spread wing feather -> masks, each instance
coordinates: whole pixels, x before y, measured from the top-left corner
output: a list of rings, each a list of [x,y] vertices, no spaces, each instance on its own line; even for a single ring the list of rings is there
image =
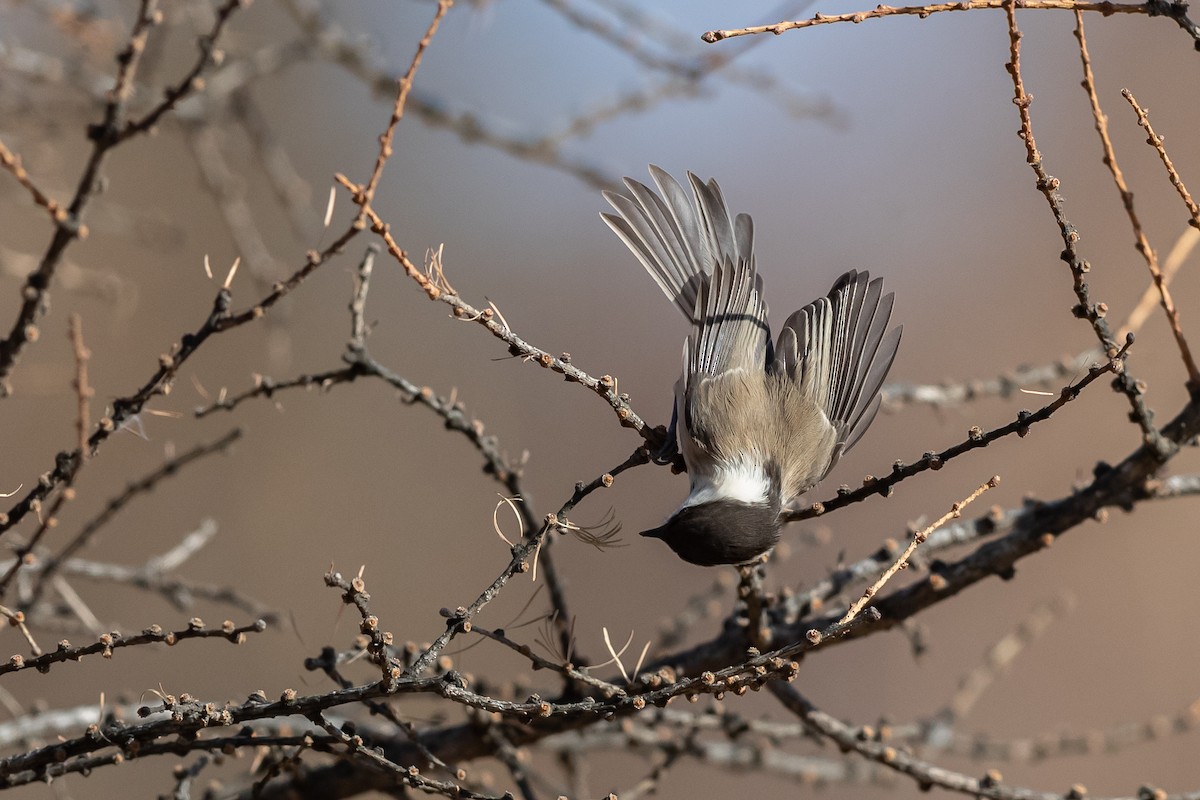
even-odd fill
[[[902,332],[901,326],[887,331],[894,299],[893,293],[883,294],[882,279],[870,280],[868,272],[850,271],[839,278],[827,296],[819,299],[792,314],[784,325],[778,340],[771,372],[786,374],[794,381],[802,393],[822,410],[836,430],[840,453],[850,449],[870,425],[879,408],[879,391],[895,357]]]
[[[631,250],[667,296],[686,317],[694,322],[699,291],[717,266],[727,261],[735,265],[745,261],[754,269],[752,221],[745,213],[731,218],[716,180],[705,182],[688,172],[690,192],[662,169],[652,165],[650,171],[658,192],[631,177],[624,180],[629,196],[607,190],[603,195],[617,213],[601,213],[605,221]],[[761,297],[761,280],[755,276],[755,287]]]

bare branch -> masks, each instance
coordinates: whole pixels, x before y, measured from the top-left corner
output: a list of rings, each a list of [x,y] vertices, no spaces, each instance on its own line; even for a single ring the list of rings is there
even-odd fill
[[[916,16],[923,19],[934,13],[1004,8],[1012,0],[962,0],[962,2],[934,3],[925,5],[896,7],[881,5],[872,10],[834,15],[817,13],[813,18],[728,30],[711,30],[700,36],[704,42],[713,43],[734,37],[767,33],[778,35],[787,31],[823,25],[847,22],[856,24],[867,20],[902,15]],[[1087,2],[1079,0],[1019,0],[1019,7],[1023,9],[1087,11],[1097,12],[1106,17],[1116,14],[1140,14],[1148,16],[1167,16],[1174,20],[1199,43],[1200,32],[1186,15],[1186,8],[1158,0],[1136,4],[1127,4],[1108,2]]]

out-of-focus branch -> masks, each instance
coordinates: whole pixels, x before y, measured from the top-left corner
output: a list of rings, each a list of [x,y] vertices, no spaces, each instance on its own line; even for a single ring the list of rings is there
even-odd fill
[[[91,456],[116,431],[139,414],[151,399],[167,393],[181,366],[214,334],[224,332],[261,318],[276,303],[287,295],[358,233],[353,226],[321,252],[310,251],[304,265],[286,281],[276,284],[272,292],[247,310],[240,312],[231,312],[233,295],[227,286],[218,292],[208,317],[194,332],[183,335],[171,352],[160,356],[158,369],[136,392],[113,400],[111,414],[101,419],[88,439],[87,449]],[[23,498],[6,513],[0,513],[0,535],[11,529],[29,513],[40,508],[44,498],[61,485],[71,483],[82,462],[82,450],[60,452],[56,457],[55,466]]]
[[[212,30],[200,41],[201,54],[182,82],[167,91],[163,101],[139,120],[127,121],[129,99],[133,92],[135,78],[151,29],[162,22],[157,0],[142,0],[125,48],[118,58],[119,69],[105,107],[103,120],[89,128],[89,135],[93,146],[74,195],[62,220],[56,217],[53,237],[36,270],[27,277],[22,293],[22,304],[9,333],[0,343],[0,398],[10,392],[7,380],[23,348],[38,337],[36,319],[46,311],[49,286],[68,246],[76,239],[87,237],[87,228],[82,222],[82,213],[97,189],[102,165],[113,148],[137,134],[147,131],[180,101],[203,86],[198,76],[212,63],[215,46],[233,12],[242,6],[243,0],[228,0],[219,8]]]
[[[181,469],[206,456],[223,452],[242,437],[242,429],[235,428],[217,440],[199,445],[184,454],[168,459],[154,471],[127,485],[124,491],[108,501],[101,513],[86,523],[75,537],[54,556],[43,560],[39,567],[39,574],[28,605],[36,604],[47,581],[56,574],[62,562],[70,558],[89,542],[91,538],[137,497],[152,491],[166,478],[175,476]]]
[[[10,172],[18,182],[22,186],[29,192],[36,205],[45,209],[49,214],[53,223],[57,225],[66,220],[67,212],[58,202],[49,197],[46,193],[39,189],[23,166],[19,155],[13,153],[0,140],[0,165]]]
[[[1028,388],[1034,387],[1045,388],[1064,379],[1072,380],[1102,356],[1094,350],[1050,364],[1035,366],[1023,366],[993,378],[935,384],[887,383],[882,390],[882,407],[888,411],[898,411],[910,405],[928,405],[936,407],[945,407],[959,405],[990,397],[1008,398]]]
[[[853,751],[870,760],[911,778],[924,790],[936,787],[980,798],[995,800],[1063,800],[1063,795],[1003,785],[993,777],[975,778],[940,767],[884,742],[874,741],[861,735],[861,730],[846,724],[817,708],[789,684],[776,682],[769,685],[772,694],[789,710],[844,750]]]

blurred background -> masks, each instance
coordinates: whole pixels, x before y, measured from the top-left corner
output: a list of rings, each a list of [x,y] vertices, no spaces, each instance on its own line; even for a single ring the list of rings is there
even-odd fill
[[[617,2],[613,0],[516,0],[456,4],[427,52],[374,204],[416,263],[441,246],[446,276],[468,303],[495,306],[518,335],[595,375],[612,374],[647,421],[666,424],[686,325],[600,217],[600,189],[647,176],[646,164],[718,178],[731,209],[754,216],[758,263],[776,325],[851,267],[884,276],[906,330],[891,380],[919,384],[986,380],[1089,351],[1095,338],[1069,311],[1075,302],[1058,232],[1019,141],[1002,10],[883,19],[701,44],[703,31],[869,8],[849,3]],[[509,550],[492,529],[499,488],[467,441],[378,381],[282,393],[197,420],[192,411],[265,375],[280,380],[340,367],[355,267],[371,237],[362,235],[257,323],[214,337],[183,368],[172,392],[103,446],[45,544],[58,550],[127,485],[175,454],[241,427],[245,436],[224,454],[200,460],[121,511],[81,556],[137,567],[212,520],[218,533],[177,572],[192,582],[235,587],[283,617],[238,649],[217,641],[138,649],[3,680],[11,711],[154,699],[154,690],[218,700],[331,688],[302,664],[325,644],[348,648],[358,623],[321,579],[327,568],[364,573],[376,613],[399,640],[428,641],[444,628],[437,609],[468,604],[508,564]],[[85,218],[92,235],[72,246],[51,290],[52,308],[14,372],[0,418],[0,491],[27,490],[77,438],[68,314],[81,314],[96,394],[92,412],[144,383],[173,343],[202,324],[232,261],[234,307],[249,307],[346,227],[354,211],[340,189],[329,229],[321,224],[334,173],[366,181],[402,75],[436,7],[431,2],[258,2],[230,19],[221,67],[154,132],[114,149]],[[1183,792],[1200,788],[1195,735],[1172,726],[1200,695],[1193,500],[1152,503],[1076,529],[1018,567],[1014,581],[987,580],[920,616],[921,657],[902,631],[828,649],[805,661],[796,686],[826,711],[856,724],[925,720],[945,707],[994,645],[1045,606],[1050,622],[992,681],[959,729],[1027,745],[1026,757],[1008,761],[940,754],[936,763],[974,775],[996,767],[1009,783],[1057,793],[1081,782],[1093,795],[1133,795],[1143,783]],[[378,259],[367,307],[372,355],[414,383],[458,398],[514,460],[526,455],[526,500],[540,518],[639,446],[598,397],[508,353],[479,326],[456,322],[386,258]],[[784,535],[790,555],[769,568],[768,589],[801,588],[942,513],[994,473],[1003,483],[981,502],[1011,509],[1028,496],[1056,499],[1141,443],[1123,400],[1102,380],[1024,439],[1009,438],[816,523],[795,523]],[[134,11],[133,3],[0,2],[0,137],[52,197],[70,198]],[[659,524],[686,494],[686,477],[648,466],[626,473],[572,512],[577,525],[619,519],[624,547],[601,551],[568,537],[553,546],[574,612],[579,651],[603,661],[602,629],[651,653],[693,595],[711,595],[686,641],[710,639],[734,604],[730,573],[691,566],[635,532]],[[1069,12],[1018,12],[1036,139],[1081,237],[1094,293],[1116,324],[1134,308],[1149,280],[1094,131]],[[1119,90],[1129,88],[1146,108],[1186,181],[1200,169],[1197,55],[1187,34],[1166,18],[1086,17],[1099,97],[1151,243],[1165,257],[1187,228],[1187,215]],[[907,406],[885,412],[812,499],[963,440],[969,426],[998,427],[1051,398],[1017,394],[949,407]],[[7,331],[25,278],[49,243],[52,226],[9,173],[0,174],[0,318]],[[250,622],[253,615],[204,601],[186,611],[136,588],[77,578],[71,583],[105,629],[181,628],[189,616]],[[212,26],[211,4],[165,3],[131,108],[144,111],[194,62],[197,35]],[[772,769],[726,770],[684,758],[661,778],[659,798],[800,794],[812,788]],[[1163,423],[1185,403],[1184,372],[1161,314],[1150,316],[1129,361]],[[127,797],[170,791],[169,760],[147,760],[20,791],[19,796]],[[534,640],[546,593],[524,575],[483,612],[480,624]],[[648,768],[638,753],[615,753],[589,774],[588,797],[630,789]],[[516,671],[521,663],[488,642],[452,656],[458,669],[480,675]],[[888,775],[830,785],[839,796],[919,795],[911,781]],[[1093,734],[1090,752],[1040,758],[1032,742],[1053,743],[1062,731]],[[1187,332],[1198,312],[1196,276],[1184,268],[1173,288]],[[767,695],[724,701],[747,717],[788,718]],[[1106,748],[1102,735],[1132,731],[1128,746]],[[1181,475],[1197,468],[1193,452],[1172,462]],[[512,787],[502,767],[488,766],[498,788]],[[10,629],[8,651],[27,650]],[[413,715],[445,713],[413,703]]]

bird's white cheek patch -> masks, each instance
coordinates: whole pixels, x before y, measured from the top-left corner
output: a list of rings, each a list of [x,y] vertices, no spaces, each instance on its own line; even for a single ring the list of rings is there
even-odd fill
[[[742,462],[719,469],[712,476],[701,475],[693,482],[689,496],[679,508],[684,508],[718,500],[732,500],[747,503],[767,503],[771,486],[769,478],[761,466]]]

